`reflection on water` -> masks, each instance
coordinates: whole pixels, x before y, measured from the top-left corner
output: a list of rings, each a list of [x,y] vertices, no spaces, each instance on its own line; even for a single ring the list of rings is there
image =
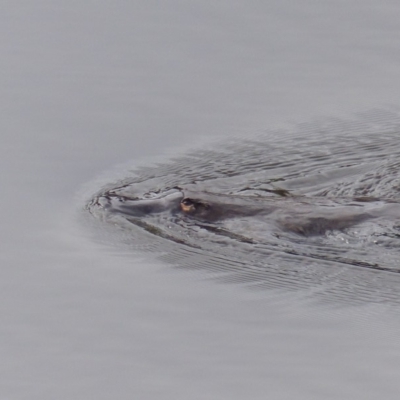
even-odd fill
[[[256,138],[220,144],[212,149],[200,149],[158,165],[138,168],[132,176],[102,188],[88,204],[91,213],[116,225],[124,232],[125,241],[136,248],[159,252],[162,258],[175,265],[211,271],[218,274],[220,280],[251,284],[255,288],[279,287],[303,290],[308,293],[346,301],[400,302],[397,288],[400,281],[399,257],[400,217],[399,189],[400,119],[395,115],[380,111],[360,116],[352,121],[334,120],[299,126],[292,130],[272,132]],[[180,203],[184,197],[208,208],[199,215],[182,212]]]

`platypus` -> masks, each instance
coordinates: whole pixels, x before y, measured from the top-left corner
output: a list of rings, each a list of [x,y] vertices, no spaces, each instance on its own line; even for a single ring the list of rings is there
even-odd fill
[[[271,222],[275,222],[280,229],[306,236],[320,235],[332,230],[342,230],[373,218],[377,218],[381,213],[366,211],[364,202],[351,200],[350,204],[342,205],[338,201],[321,198],[307,198],[303,197],[291,198],[279,198],[273,197],[260,199],[256,198],[241,198],[234,202],[234,196],[215,195],[205,194],[205,200],[201,194],[195,197],[184,197],[180,204],[182,213],[187,216],[203,222],[213,223],[231,218],[248,217],[262,218],[270,214]]]
[[[204,223],[215,224],[231,218],[252,217],[262,219],[268,216],[267,222],[273,223],[282,230],[305,236],[322,235],[331,230],[342,230],[370,219],[382,217],[393,218],[400,214],[399,204],[387,204],[376,199],[372,200],[348,199],[330,199],[322,197],[307,198],[303,196],[283,197],[257,197],[215,194],[207,192],[197,192],[187,191],[180,189],[167,193],[163,198],[145,199],[138,199],[109,194],[104,196],[108,202],[107,208],[114,212],[118,212],[131,217],[142,217],[153,214],[169,213],[178,217],[182,216]]]

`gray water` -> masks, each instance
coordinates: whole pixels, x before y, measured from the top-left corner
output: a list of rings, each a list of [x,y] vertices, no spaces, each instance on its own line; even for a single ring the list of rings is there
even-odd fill
[[[2,111],[1,182],[2,188],[0,340],[0,399],[244,399],[344,399],[398,398],[400,360],[398,305],[391,301],[368,301],[347,304],[321,301],[302,290],[292,292],[283,286],[250,291],[247,285],[219,283],[212,272],[175,267],[153,254],[121,244],[121,238],[106,229],[93,228],[82,212],[88,199],[105,184],[112,183],[138,167],[185,154],[187,147],[198,148],[213,140],[246,139],[249,133],[306,127],[317,120],[354,118],[362,121],[362,115],[396,115],[399,105],[399,7],[395,1],[346,1],[162,2],[3,2],[0,16]],[[377,298],[381,298],[382,271],[375,271]],[[374,133],[374,118],[365,118],[368,132]]]
[[[114,240],[125,247],[159,254],[162,259],[189,269],[201,269],[219,275],[219,280],[250,284],[254,287],[300,289],[303,295],[334,297],[334,303],[341,299],[346,305],[358,302],[400,303],[398,292],[400,281],[400,211],[399,192],[400,118],[386,112],[370,113],[359,116],[363,121],[341,121],[303,126],[296,132],[277,131],[258,136],[257,140],[249,137],[201,148],[174,159],[125,173],[126,177],[101,188],[88,203],[86,214],[99,218],[96,231],[103,231],[104,240],[109,240],[112,231],[118,235]],[[189,202],[189,208],[182,208],[182,202]]]

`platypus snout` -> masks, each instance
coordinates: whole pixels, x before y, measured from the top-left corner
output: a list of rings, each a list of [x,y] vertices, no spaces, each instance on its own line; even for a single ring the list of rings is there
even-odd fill
[[[180,205],[183,195],[183,194],[179,192],[175,192],[166,196],[162,198],[148,199],[144,199],[140,200],[134,199],[130,200],[126,198],[121,202],[114,199],[111,209],[116,212],[119,212],[128,215],[137,217],[141,217],[147,215],[157,213],[168,212],[175,213],[180,210]]]

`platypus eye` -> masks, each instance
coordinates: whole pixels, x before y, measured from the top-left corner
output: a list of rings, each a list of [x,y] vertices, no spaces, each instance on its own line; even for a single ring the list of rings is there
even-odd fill
[[[194,214],[192,213],[204,212],[205,210],[209,209],[209,205],[200,201],[197,200],[193,200],[189,198],[184,198],[181,202],[181,208],[183,212]]]
[[[195,204],[194,203],[191,199],[187,198],[185,198],[181,201],[181,205],[182,204],[186,206],[190,206]]]

